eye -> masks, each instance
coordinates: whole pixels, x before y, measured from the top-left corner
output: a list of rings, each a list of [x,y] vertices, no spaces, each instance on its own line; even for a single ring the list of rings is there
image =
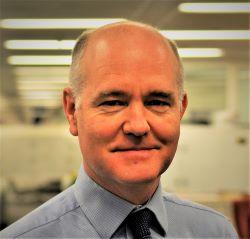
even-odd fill
[[[128,105],[126,101],[120,100],[106,100],[102,102],[99,105],[101,111],[108,113],[113,113],[121,111],[122,109]]]
[[[127,103],[119,100],[107,100],[109,101],[105,101],[100,104],[100,106],[111,106],[109,107],[114,106],[125,106],[126,104]]]
[[[170,103],[168,101],[155,99],[154,100],[150,100],[146,102],[145,101],[145,106],[151,110],[159,113],[163,113],[167,111],[170,106]]]
[[[170,105],[167,101],[159,100],[151,100],[145,103],[147,107],[148,106],[169,106]]]

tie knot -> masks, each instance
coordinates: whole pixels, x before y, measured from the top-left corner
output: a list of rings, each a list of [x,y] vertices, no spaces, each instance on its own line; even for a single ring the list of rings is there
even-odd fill
[[[149,209],[145,208],[129,215],[128,218],[128,225],[131,230],[133,235],[135,239],[146,239],[151,238],[149,229],[152,223],[153,215],[153,214]]]

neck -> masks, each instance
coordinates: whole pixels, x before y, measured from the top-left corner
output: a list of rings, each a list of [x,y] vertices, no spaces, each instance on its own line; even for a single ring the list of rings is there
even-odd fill
[[[88,168],[84,163],[83,167],[85,171],[88,175],[94,181],[102,187],[107,190],[125,200],[133,204],[137,205],[146,203],[153,195],[155,192],[159,184],[160,178],[160,176],[142,181],[124,182],[112,179],[109,177],[100,177],[95,174],[92,170],[88,170]]]
[[[110,189],[107,188],[107,191],[108,190],[120,197],[133,204],[137,205],[141,205],[146,203],[152,197],[156,190],[159,184],[159,179],[152,182],[142,183],[136,183],[128,185],[118,185],[116,188],[115,186]]]
[[[151,181],[145,182],[124,183],[118,184],[120,183],[108,182],[104,180],[97,180],[89,175],[95,182],[105,189],[125,200],[133,204],[137,205],[141,205],[146,203],[153,195],[158,187],[160,178]]]

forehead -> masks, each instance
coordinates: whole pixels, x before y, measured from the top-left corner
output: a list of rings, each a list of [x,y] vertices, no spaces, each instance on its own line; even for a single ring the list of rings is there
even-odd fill
[[[156,77],[156,81],[159,77],[162,79],[164,78],[170,80],[177,70],[177,60],[170,46],[164,38],[159,34],[146,28],[130,26],[124,26],[122,27],[117,27],[110,29],[105,29],[101,31],[93,33],[88,43],[88,45],[84,53],[83,64],[86,81],[93,84],[97,83],[101,83],[100,79],[106,80],[105,79],[119,76],[119,77],[124,78],[133,76],[135,79],[144,78]]]

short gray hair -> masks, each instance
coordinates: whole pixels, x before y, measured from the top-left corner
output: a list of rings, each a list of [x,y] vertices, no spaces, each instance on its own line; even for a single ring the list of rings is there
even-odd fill
[[[70,67],[69,80],[70,87],[72,88],[73,96],[75,100],[75,107],[77,108],[80,106],[81,94],[84,87],[84,82],[85,84],[84,78],[85,78],[84,74],[84,70],[81,66],[82,58],[83,60],[84,50],[86,49],[90,36],[97,30],[86,30],[88,31],[83,31],[83,33],[77,38],[76,43],[73,49],[72,54],[72,62]],[[183,84],[184,74],[183,65],[180,57],[178,51],[176,43],[174,41],[162,36],[165,41],[169,44],[173,52],[177,59],[178,63],[177,72],[176,72],[178,88],[179,88],[179,100],[181,101],[184,95],[184,88]],[[141,24],[144,25],[150,28],[155,31],[157,32],[159,31],[155,28],[151,26],[146,24]],[[135,24],[139,24],[136,22],[134,22]],[[133,23],[130,21],[127,22]]]
[[[81,35],[77,38],[76,43],[73,49],[72,54],[72,60],[70,68],[69,79],[69,84],[72,89],[74,100],[75,98],[75,107],[78,108],[80,103],[80,98],[81,92],[83,88],[84,82],[84,73],[81,67],[81,63],[83,56],[84,50],[86,49],[87,43],[91,34],[95,31],[93,30],[86,30],[88,31],[83,31]]]

